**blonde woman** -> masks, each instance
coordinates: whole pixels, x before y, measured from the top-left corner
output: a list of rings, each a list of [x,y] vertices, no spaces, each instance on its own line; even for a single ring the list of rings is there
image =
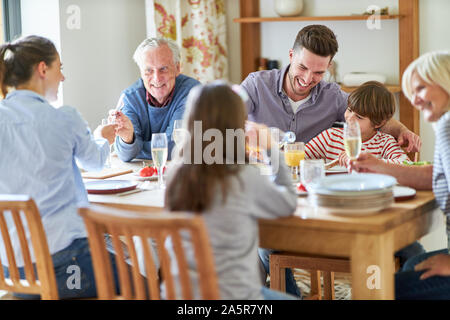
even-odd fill
[[[450,230],[450,51],[427,53],[417,59],[405,70],[402,81],[402,89],[413,105],[422,112],[426,121],[432,122],[436,137],[434,161],[433,165],[414,167],[387,163],[379,160],[368,154],[361,154],[357,161],[350,165],[359,172],[375,172],[388,174],[396,177],[399,183],[419,189],[428,189],[432,188],[439,206],[447,217],[447,234]],[[410,259],[396,276],[396,299],[450,299],[450,256],[447,249],[423,254]]]

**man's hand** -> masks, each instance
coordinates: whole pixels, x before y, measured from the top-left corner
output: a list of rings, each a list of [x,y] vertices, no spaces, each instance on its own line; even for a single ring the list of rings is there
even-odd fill
[[[271,148],[272,142],[272,137],[271,132],[267,126],[263,124],[257,123],[250,121],[246,121],[245,127],[246,135],[246,139],[248,142],[250,148],[254,148],[258,147],[261,149],[267,150]]]
[[[101,125],[96,128],[94,132],[94,137],[99,137],[107,139],[110,145],[113,143],[114,143],[115,137],[116,125],[114,124],[110,124],[108,125]]]
[[[414,152],[419,152],[421,148],[421,144],[422,144],[420,137],[411,131],[409,130],[405,130],[400,133],[397,140],[399,145],[402,146],[407,144],[406,151],[407,153]]]
[[[431,257],[416,265],[415,267],[415,271],[428,270],[421,275],[420,280],[423,280],[433,276],[450,276],[450,255],[446,254],[438,254]]]
[[[349,162],[349,168],[350,170],[354,170],[358,172],[381,173],[385,172],[384,171],[385,162],[379,159],[378,159],[369,153],[361,153],[357,159]]]
[[[112,113],[110,110],[110,117],[114,117],[116,125],[117,125],[116,131],[116,135],[118,135],[125,143],[129,144],[133,143],[134,139],[134,128],[132,123],[130,119],[120,111],[115,111],[115,109]]]

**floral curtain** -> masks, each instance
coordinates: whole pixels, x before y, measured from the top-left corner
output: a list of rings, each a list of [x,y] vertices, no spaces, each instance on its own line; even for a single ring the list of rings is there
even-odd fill
[[[182,73],[197,79],[203,83],[217,79],[228,79],[228,68],[226,38],[226,27],[225,0],[149,0],[146,5],[152,7],[146,9],[153,14],[147,19],[154,19],[154,24],[150,24],[149,30],[149,36],[159,36],[172,39],[177,42],[181,49],[182,62],[181,63]]]

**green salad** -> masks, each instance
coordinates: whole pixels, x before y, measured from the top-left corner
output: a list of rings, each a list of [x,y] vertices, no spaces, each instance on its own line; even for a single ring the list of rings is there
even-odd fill
[[[413,165],[418,166],[425,165],[429,165],[432,163],[429,161],[420,161],[416,162],[406,161],[407,160],[403,161],[403,164],[406,165]]]

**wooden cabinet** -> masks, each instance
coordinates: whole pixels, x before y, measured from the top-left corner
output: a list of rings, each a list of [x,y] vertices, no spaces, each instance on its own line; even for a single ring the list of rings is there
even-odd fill
[[[240,17],[233,21],[241,24],[241,45],[242,81],[250,73],[257,70],[260,56],[261,40],[261,32],[260,23],[275,23],[279,21],[299,21],[366,20],[368,16],[328,16],[308,17],[304,16],[292,17],[259,17],[259,0],[240,0]],[[419,54],[419,34],[418,19],[419,12],[418,0],[398,0],[398,7],[399,11],[398,15],[392,15],[380,16],[381,19],[399,19],[399,33],[398,37],[399,45],[399,71],[400,79],[405,69]],[[411,130],[419,135],[419,111],[412,107],[408,100],[401,92],[401,84],[387,86],[389,90],[395,93],[399,93],[399,105],[400,121]],[[343,91],[350,91],[354,88],[343,87]]]

